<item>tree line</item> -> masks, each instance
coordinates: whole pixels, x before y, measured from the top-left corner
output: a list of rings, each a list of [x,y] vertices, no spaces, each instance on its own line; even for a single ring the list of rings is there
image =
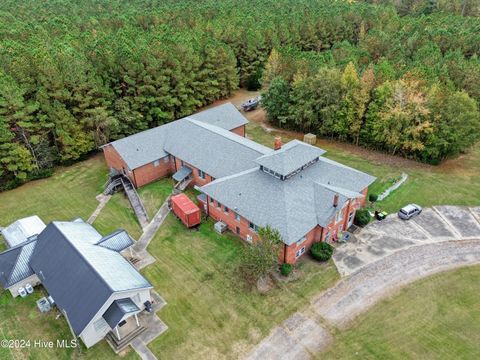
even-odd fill
[[[302,71],[318,71],[321,64],[328,68],[330,78],[352,61],[360,78],[371,63],[382,70],[375,72],[375,84],[385,83],[384,93],[388,93],[387,85],[394,88],[408,62],[419,57],[417,69],[421,70],[426,80],[417,84],[418,89],[433,88],[432,79],[439,79],[441,86],[454,92],[461,91],[478,101],[480,95],[478,61],[480,38],[477,18],[455,16],[439,12],[427,17],[400,16],[394,7],[357,2],[317,0],[238,0],[212,1],[135,0],[127,2],[116,0],[53,0],[42,2],[31,0],[5,0],[0,7],[0,189],[10,188],[31,179],[48,175],[56,164],[67,164],[83,158],[105,143],[188,115],[200,107],[228,95],[239,86],[258,89],[264,80],[272,49],[284,49],[291,66],[274,75],[285,80],[292,95],[297,96],[293,79],[300,79]],[[448,63],[448,74],[442,73],[437,57]],[[303,91],[307,93],[309,80],[305,80]]]

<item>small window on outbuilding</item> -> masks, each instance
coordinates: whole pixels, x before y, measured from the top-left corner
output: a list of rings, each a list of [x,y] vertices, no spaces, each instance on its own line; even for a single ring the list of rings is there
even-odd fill
[[[224,206],[224,212],[227,213],[229,212],[229,208],[226,206]]]
[[[160,160],[155,160],[153,163],[154,167],[158,167],[160,163]]]

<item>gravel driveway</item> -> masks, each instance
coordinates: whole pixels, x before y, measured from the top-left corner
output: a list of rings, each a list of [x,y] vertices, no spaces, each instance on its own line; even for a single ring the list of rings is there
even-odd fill
[[[432,209],[424,209],[421,215],[410,221],[403,221],[392,215],[381,222],[374,222],[361,231],[352,242],[339,246],[336,250],[334,261],[344,278],[333,287],[312,300],[310,306],[301,313],[296,313],[275,329],[248,355],[246,359],[279,359],[309,359],[312,355],[320,352],[334,340],[328,328],[332,327],[345,328],[355,317],[371,308],[377,302],[407,284],[432,274],[464,266],[480,263],[480,208],[469,208],[449,206],[440,206]]]
[[[301,313],[294,314],[282,324],[278,326],[246,357],[250,360],[257,360],[276,359],[280,360],[297,359],[309,359],[311,355],[321,352],[333,339],[328,329],[331,325],[342,329],[357,316],[371,308],[375,303],[384,298],[403,286],[421,278],[439,272],[463,266],[471,265],[480,263],[480,240],[465,240],[463,241],[449,241],[422,245],[403,249],[361,268],[355,273],[339,281],[335,286],[321,294],[312,300],[310,306]]]

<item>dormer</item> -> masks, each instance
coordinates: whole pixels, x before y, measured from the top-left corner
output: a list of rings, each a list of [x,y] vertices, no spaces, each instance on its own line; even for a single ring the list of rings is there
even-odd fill
[[[259,157],[255,161],[260,167],[262,171],[281,180],[287,180],[318,161],[320,156],[324,154],[324,150],[297,140],[294,140],[282,146],[280,138],[275,138],[275,151],[266,155]]]

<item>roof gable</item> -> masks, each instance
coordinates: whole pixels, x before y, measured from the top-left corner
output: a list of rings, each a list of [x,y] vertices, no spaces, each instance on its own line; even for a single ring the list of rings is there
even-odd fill
[[[79,335],[107,300],[113,292],[143,288],[150,288],[151,286],[135,268],[120,254],[96,244],[102,238],[89,224],[81,222],[52,222],[38,237],[38,242],[30,262],[31,266],[49,293],[54,299],[58,306],[66,311],[69,320],[76,334]]]
[[[237,109],[231,102],[229,102],[224,104],[216,106],[189,116],[189,118],[222,128],[228,130],[232,130],[241,126],[246,125],[248,121]]]

